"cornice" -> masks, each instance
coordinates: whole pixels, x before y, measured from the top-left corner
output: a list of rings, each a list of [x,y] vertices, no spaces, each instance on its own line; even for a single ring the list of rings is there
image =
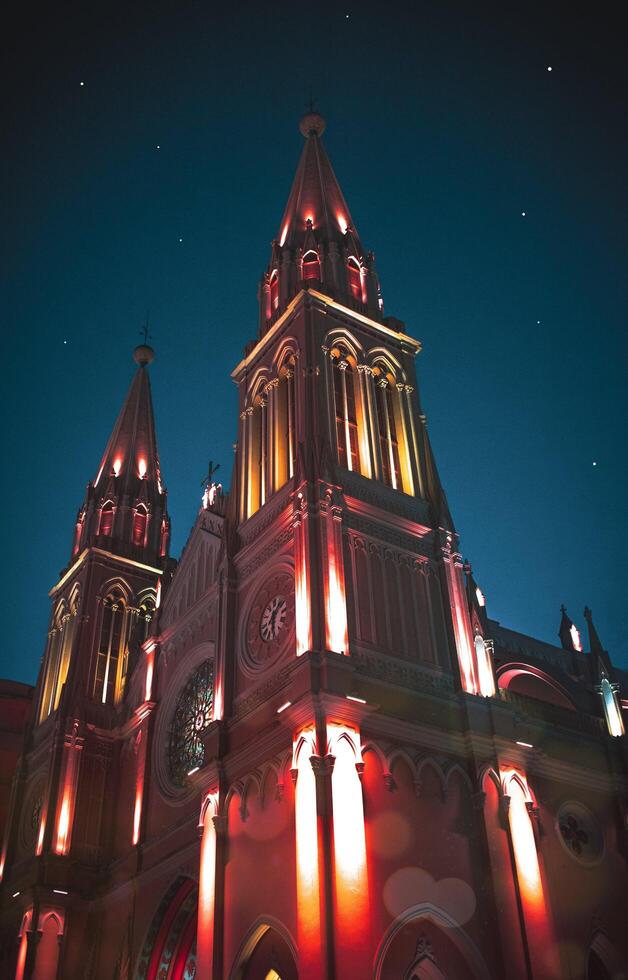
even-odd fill
[[[87,547],[79,556],[74,563],[70,566],[57,583],[48,593],[49,597],[55,595],[79,569],[82,566],[89,555],[97,555],[121,564],[127,567],[132,567],[142,571],[147,571],[153,574],[161,576],[164,570],[121,556],[116,555],[103,549],[95,547]]]

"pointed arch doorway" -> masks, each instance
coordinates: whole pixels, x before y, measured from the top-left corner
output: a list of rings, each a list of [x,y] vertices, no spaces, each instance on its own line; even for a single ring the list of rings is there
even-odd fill
[[[281,923],[265,920],[254,923],[241,946],[230,974],[230,980],[298,980],[298,973],[296,963],[296,949],[291,937]]]

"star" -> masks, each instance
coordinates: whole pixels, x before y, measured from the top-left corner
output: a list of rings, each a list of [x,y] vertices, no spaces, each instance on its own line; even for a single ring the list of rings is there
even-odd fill
[[[85,84],[84,81],[81,81],[80,83],[80,87],[84,87]]]
[[[160,146],[161,145],[157,144],[156,149],[159,150],[160,150]]]
[[[66,345],[67,345],[68,341],[67,340],[63,340],[63,344]]]
[[[540,325],[541,321],[539,320],[537,320],[537,325]]]
[[[525,217],[526,216],[526,212],[524,211],[522,211],[521,214],[522,217]]]
[[[183,242],[183,238],[179,238],[178,240],[180,244],[181,243]]]
[[[547,71],[550,72],[553,70],[552,66],[547,66]]]
[[[595,461],[594,460],[592,464],[595,468],[597,466],[597,462]]]

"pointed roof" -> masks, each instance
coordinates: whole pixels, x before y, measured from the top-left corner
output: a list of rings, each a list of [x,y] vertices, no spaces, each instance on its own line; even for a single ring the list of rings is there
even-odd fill
[[[558,633],[563,649],[573,651],[571,650],[582,651],[582,645],[579,631],[567,613],[566,607],[561,604],[561,621],[559,627]]]
[[[138,367],[104,452],[94,484],[96,488],[104,487],[106,481],[112,474],[120,478],[117,491],[122,493],[135,486],[138,476],[148,482],[156,481],[160,488],[161,480],[149,375],[147,368],[154,358],[154,351],[146,345],[139,345],[133,355]]]
[[[353,229],[356,237],[351,215],[321,138],[326,125],[322,116],[315,112],[309,112],[300,121],[300,131],[306,139],[279,230],[278,237],[279,244],[291,246],[303,245],[308,228],[308,218],[318,239],[343,241],[347,229]]]
[[[589,644],[591,653],[596,659],[605,674],[611,679],[613,672],[611,663],[607,653],[603,648],[593,621],[591,610],[586,606],[583,613],[587,623],[589,638]]]

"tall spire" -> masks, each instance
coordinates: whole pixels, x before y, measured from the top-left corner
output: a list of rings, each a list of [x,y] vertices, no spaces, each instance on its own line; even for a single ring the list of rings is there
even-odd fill
[[[138,367],[103,454],[95,479],[88,484],[85,502],[78,514],[72,555],[93,544],[115,552],[154,563],[166,555],[169,531],[165,489],[162,485],[148,368],[154,358],[154,350],[144,342],[135,349],[133,357]]]
[[[308,219],[318,240],[342,242],[349,228],[359,243],[351,215],[321,138],[327,126],[324,118],[316,112],[309,112],[300,121],[299,128],[305,142],[279,230],[278,239],[280,246],[287,245],[291,247],[302,245],[308,230]]]
[[[375,319],[381,320],[383,309],[373,254],[364,251],[347,204],[322,141],[326,125],[324,118],[318,112],[310,111],[301,119],[299,127],[305,141],[277,237],[273,242],[270,262],[261,283],[260,296],[260,331],[262,336],[300,289],[313,288]]]

